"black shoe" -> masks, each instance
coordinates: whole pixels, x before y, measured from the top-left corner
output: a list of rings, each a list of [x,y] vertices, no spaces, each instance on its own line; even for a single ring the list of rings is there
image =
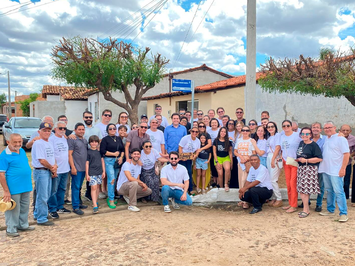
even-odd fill
[[[216,183],[212,183],[211,185],[213,188],[217,186],[217,184]]]
[[[74,209],[73,212],[78,215],[82,215],[85,213],[80,209]]]
[[[85,199],[88,201],[92,202],[92,200],[91,196],[86,196],[85,194]]]
[[[250,213],[250,214],[254,214],[259,212],[263,210],[260,208],[253,208],[251,212]]]
[[[63,209],[58,209],[58,211],[56,212],[63,214],[71,213],[71,211],[65,208],[61,208]]]
[[[59,216],[57,212],[50,212],[49,215],[52,219],[59,219]]]
[[[316,205],[315,211],[317,212],[321,212],[322,210],[322,206],[320,206]]]
[[[65,200],[64,203],[70,205],[72,204],[70,200]]]
[[[298,204],[298,208],[303,208],[304,206],[303,205],[303,201],[299,206]],[[310,207],[311,203],[309,200],[309,205]]]
[[[51,221],[46,221],[48,222],[41,223],[37,223],[37,225],[42,226],[52,226],[55,224]]]
[[[80,204],[79,207],[79,209],[84,209],[89,208],[87,207],[89,206]]]

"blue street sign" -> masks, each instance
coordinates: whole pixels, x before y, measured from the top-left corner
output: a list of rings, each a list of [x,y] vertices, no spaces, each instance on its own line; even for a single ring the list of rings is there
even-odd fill
[[[176,91],[191,92],[192,90],[192,82],[191,80],[181,79],[172,79],[172,91]]]

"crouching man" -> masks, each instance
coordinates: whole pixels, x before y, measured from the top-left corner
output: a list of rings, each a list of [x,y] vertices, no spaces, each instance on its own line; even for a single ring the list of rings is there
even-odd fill
[[[171,198],[173,209],[181,209],[177,203],[184,205],[192,205],[192,200],[187,193],[189,186],[189,176],[186,168],[178,163],[179,161],[179,154],[173,150],[169,155],[169,164],[162,168],[161,173],[161,182],[163,186],[161,192],[162,199],[164,207],[164,212],[169,213],[171,212],[169,205],[169,198]]]
[[[117,183],[117,191],[119,195],[123,195],[124,198],[128,204],[128,210],[135,212],[141,211],[137,206],[136,208],[137,203],[137,199],[148,196],[153,192],[145,183],[140,180],[141,167],[138,163],[141,156],[141,151],[137,148],[133,148],[131,151],[131,160],[124,163],[121,169]]]
[[[239,189],[239,198],[243,201],[247,202],[252,203],[254,207],[250,214],[254,214],[262,210],[262,205],[265,201],[271,197],[273,193],[272,184],[270,178],[269,173],[266,167],[260,164],[260,158],[256,155],[252,155],[250,158],[251,167],[248,175],[247,180],[243,188]]]

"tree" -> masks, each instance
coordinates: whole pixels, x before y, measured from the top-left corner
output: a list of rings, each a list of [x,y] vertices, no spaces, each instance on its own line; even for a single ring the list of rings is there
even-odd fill
[[[4,104],[6,103],[6,98],[7,100],[5,93],[1,94],[0,95],[0,107]]]
[[[322,49],[320,55],[320,59],[305,58],[302,54],[298,60],[285,58],[275,61],[272,57],[263,65],[261,65],[261,69],[265,76],[259,79],[259,83],[264,90],[271,92],[286,92],[291,93],[295,92],[301,94],[322,95],[326,97],[339,97],[343,96],[355,107],[355,50],[351,49],[350,53],[337,52],[327,49]]]
[[[103,94],[105,99],[114,103],[127,111],[132,123],[138,123],[138,107],[143,95],[160,81],[164,73],[164,66],[170,61],[159,54],[148,56],[150,48],[141,49],[135,48],[131,45],[111,38],[106,42],[102,42],[92,39],[77,37],[70,39],[63,38],[58,45],[53,48],[51,56],[54,64],[52,71],[52,77],[58,80],[62,80],[77,87],[85,87],[95,89]],[[116,99],[112,96],[112,92],[117,90],[123,93],[125,98],[126,102],[120,101]]]
[[[30,103],[36,101],[39,95],[38,93],[31,93],[29,97],[29,98],[26,99],[22,101],[17,102],[17,104],[20,104],[20,109],[22,110],[23,114],[23,116],[28,117],[30,116]]]

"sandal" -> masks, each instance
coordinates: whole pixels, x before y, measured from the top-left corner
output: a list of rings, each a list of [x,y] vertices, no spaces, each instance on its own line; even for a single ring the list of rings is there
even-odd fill
[[[284,210],[287,210],[292,207],[289,205],[281,208]]]
[[[197,193],[201,193],[201,190],[202,189],[198,188],[196,189]]]
[[[276,200],[272,206],[275,207],[281,207],[283,204],[282,200]]]
[[[353,203],[352,202],[351,207],[355,207],[355,203]]]
[[[239,201],[237,204],[238,207],[242,207],[243,205],[243,201]]]
[[[99,212],[99,208],[98,207],[94,207],[93,210],[93,214],[97,214]]]
[[[292,213],[297,211],[297,208],[293,207],[291,207],[287,209],[286,212],[287,213]]]
[[[272,207],[276,200],[274,199],[272,200],[268,200],[268,202],[267,202],[269,206],[271,206]]]
[[[298,213],[300,219],[301,218],[307,218],[305,217],[309,216],[310,213],[308,213],[301,211],[303,212]]]
[[[225,186],[225,192],[229,192],[229,187],[226,183]]]
[[[250,207],[248,203],[247,202],[243,202],[243,209],[249,209]]]
[[[111,209],[115,209],[116,207],[116,205],[114,203],[112,204],[109,199],[108,197],[107,199],[107,203],[109,208]]]

